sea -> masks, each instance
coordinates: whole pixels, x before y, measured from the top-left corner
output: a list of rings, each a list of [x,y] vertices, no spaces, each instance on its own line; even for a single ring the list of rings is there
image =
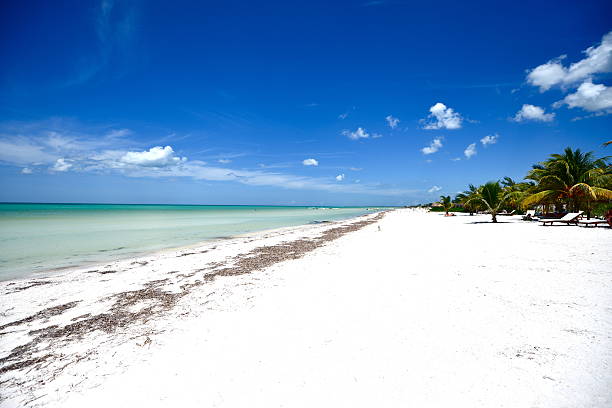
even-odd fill
[[[187,246],[200,242],[233,237],[237,235],[270,229],[341,220],[370,213],[380,208],[349,207],[246,206],[185,205],[68,204],[0,203],[0,280],[35,277],[50,271],[132,257],[165,249]]]

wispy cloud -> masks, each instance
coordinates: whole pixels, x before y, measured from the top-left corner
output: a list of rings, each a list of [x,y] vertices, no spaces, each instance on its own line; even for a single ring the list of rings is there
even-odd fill
[[[118,76],[122,75],[133,58],[133,48],[135,35],[136,11],[134,2],[116,2],[112,0],[102,0],[94,10],[95,14],[93,25],[96,35],[97,42],[91,55],[85,55],[77,61],[76,74],[71,78],[63,82],[60,86],[74,86],[90,81],[104,70],[110,67],[112,62],[113,75]]]
[[[469,159],[475,155],[477,154],[476,143],[470,143],[472,144],[468,145],[464,151],[464,154],[467,159]]]
[[[439,186],[435,185],[433,186],[428,190],[426,191],[431,194],[439,191],[443,189]]]
[[[395,129],[398,125],[400,123],[400,119],[396,118],[391,115],[387,115],[385,119],[387,122],[387,123],[391,129]]]
[[[342,135],[347,137],[352,140],[354,140],[365,139],[370,138],[370,134],[363,128],[362,127],[358,127],[355,131],[351,131],[347,129],[344,129],[341,133]]]
[[[499,135],[497,133],[492,135],[487,135],[480,139],[480,143],[481,142],[483,146],[485,146],[497,143],[498,139],[499,139]]]
[[[260,163],[257,166],[261,169],[274,169],[289,168],[294,167],[295,162],[286,162],[282,163],[274,163],[270,164]]]
[[[389,196],[401,196],[416,193],[420,190],[398,188],[372,183],[338,183],[337,176],[333,177],[314,177],[278,172],[264,166],[256,170],[249,170],[210,165],[200,160],[194,160],[179,154],[172,145],[161,146],[137,147],[141,144],[126,137],[134,132],[121,132],[123,128],[113,129],[103,129],[96,133],[78,134],[74,131],[64,132],[57,128],[52,132],[33,125],[25,124],[23,126],[0,124],[0,160],[3,164],[18,167],[24,175],[36,172],[46,173],[50,176],[70,172],[80,174],[115,174],[127,177],[154,178],[187,178],[198,180],[241,183],[256,186],[271,186],[290,189],[305,189],[344,193]],[[315,158],[304,159],[303,165],[316,166],[319,162]]]

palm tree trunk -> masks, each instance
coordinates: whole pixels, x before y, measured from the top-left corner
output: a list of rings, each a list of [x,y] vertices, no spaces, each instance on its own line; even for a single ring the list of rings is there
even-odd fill
[[[493,212],[491,213],[492,217],[492,221],[493,223],[497,223],[497,219],[496,215],[497,216],[496,212]]]
[[[590,220],[591,218],[591,204],[590,200],[587,200],[586,203],[586,211],[587,219]]]

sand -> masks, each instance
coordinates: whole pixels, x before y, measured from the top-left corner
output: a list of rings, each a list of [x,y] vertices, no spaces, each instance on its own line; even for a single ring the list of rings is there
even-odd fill
[[[80,270],[62,271],[46,278],[0,283],[2,301],[0,358],[2,406],[48,406],[75,407],[138,406],[272,407],[281,406],[550,407],[612,407],[612,230],[566,226],[544,227],[512,217],[500,217],[501,223],[491,225],[485,215],[448,217],[406,209],[391,211],[378,220],[374,214],[345,222],[270,231]]]

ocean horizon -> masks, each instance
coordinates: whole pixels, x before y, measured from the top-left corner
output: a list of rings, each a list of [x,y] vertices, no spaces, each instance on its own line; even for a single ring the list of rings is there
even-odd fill
[[[165,249],[186,246],[209,240],[220,239],[257,231],[329,221],[336,221],[366,214],[382,207],[280,206],[242,205],[149,204],[52,203],[0,203],[0,280],[6,280],[31,277],[44,272],[127,258]]]

